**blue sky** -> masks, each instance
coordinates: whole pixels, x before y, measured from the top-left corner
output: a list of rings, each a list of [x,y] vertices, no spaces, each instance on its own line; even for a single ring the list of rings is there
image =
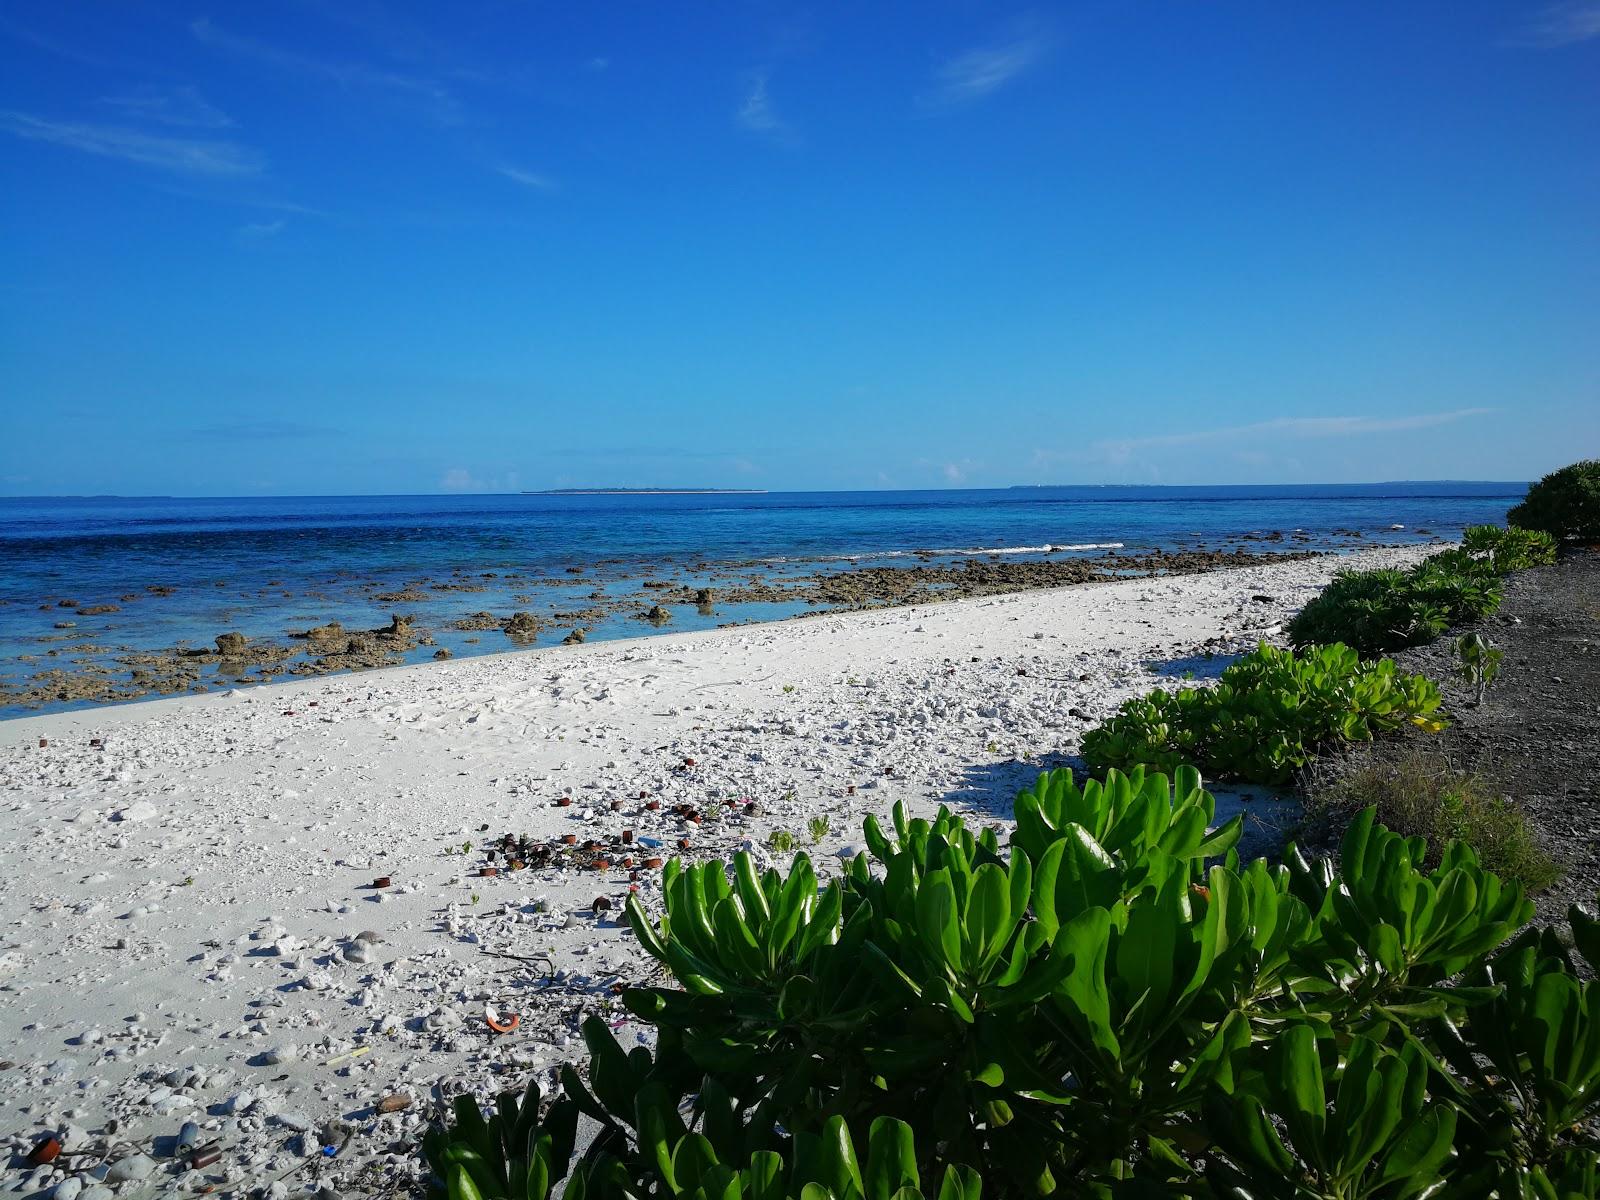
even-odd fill
[[[504,490],[585,484],[853,488],[1112,482],[1250,482],[1532,477],[1600,447],[1600,3],[1103,1],[1016,8],[967,2],[667,5],[282,0],[250,5],[9,2],[0,18],[0,492],[236,494]]]

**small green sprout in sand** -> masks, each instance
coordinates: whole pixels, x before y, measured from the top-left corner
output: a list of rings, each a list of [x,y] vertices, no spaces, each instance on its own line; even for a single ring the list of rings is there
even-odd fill
[[[795,692],[795,685],[791,684],[785,684],[782,688],[783,693],[788,694]]]
[[[477,906],[479,903],[481,898],[478,893],[473,893],[470,898],[473,906]]]
[[[813,845],[821,842],[823,838],[827,836],[831,830],[831,822],[827,816],[818,816],[810,819],[807,827]]]
[[[772,830],[767,839],[767,846],[773,853],[780,854],[792,853],[796,845],[794,836],[789,830]]]
[[[1504,651],[1494,647],[1481,633],[1471,632],[1459,638],[1456,642],[1458,673],[1474,690],[1474,704],[1482,706],[1488,686],[1497,678]]]

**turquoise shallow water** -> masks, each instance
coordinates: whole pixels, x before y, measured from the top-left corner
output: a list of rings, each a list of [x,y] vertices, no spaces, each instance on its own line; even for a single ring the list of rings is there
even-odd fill
[[[544,616],[578,604],[567,567],[584,567],[584,589],[632,591],[641,576],[695,583],[738,564],[770,575],[915,563],[919,554],[943,561],[986,554],[1055,558],[1117,543],[1125,551],[1258,545],[1252,535],[1301,530],[1293,548],[1350,548],[1352,529],[1372,543],[1453,537],[1467,524],[1501,520],[1525,483],[1444,483],[1278,487],[1083,487],[841,493],[230,498],[0,498],[0,674],[13,684],[40,668],[114,655],[119,649],[206,645],[223,629],[269,638],[336,618],[352,629],[380,626],[399,608],[431,628],[470,612],[528,609]],[[713,616],[675,610],[672,630],[794,615],[799,604],[721,605]],[[497,631],[475,641],[440,633],[437,641],[459,656],[513,648]],[[382,603],[373,594],[431,580],[420,603]],[[637,636],[651,627],[618,618],[592,630],[591,637]],[[58,607],[63,598],[83,605],[118,604],[118,612],[81,616]]]

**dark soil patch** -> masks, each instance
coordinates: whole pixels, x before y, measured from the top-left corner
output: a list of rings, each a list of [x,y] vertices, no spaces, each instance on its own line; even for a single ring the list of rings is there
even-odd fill
[[[1432,644],[1392,655],[1401,668],[1422,673],[1439,683],[1452,724],[1439,735],[1414,734],[1357,748],[1340,759],[1319,764],[1319,772],[1335,774],[1382,756],[1394,760],[1422,741],[1439,752],[1456,768],[1475,774],[1516,805],[1529,821],[1537,841],[1563,871],[1562,878],[1535,898],[1541,920],[1563,920],[1571,901],[1594,905],[1600,886],[1600,551],[1579,551],[1551,566],[1520,572],[1507,580],[1501,610],[1476,628],[1505,652],[1499,675],[1481,707],[1474,706],[1471,687],[1457,675],[1456,631]]]

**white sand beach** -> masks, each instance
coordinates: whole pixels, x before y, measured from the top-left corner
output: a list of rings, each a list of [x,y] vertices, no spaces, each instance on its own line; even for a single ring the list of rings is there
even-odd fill
[[[618,916],[630,882],[621,857],[671,856],[686,837],[693,857],[723,857],[748,844],[764,859],[775,829],[833,870],[859,839],[860,818],[902,801],[921,814],[943,802],[1000,821],[1019,785],[1075,753],[1081,736],[1127,696],[1208,668],[1203,652],[1226,654],[1267,638],[1340,567],[1411,563],[1437,548],[1416,546],[1169,579],[1149,579],[478,658],[0,723],[0,1132],[13,1150],[65,1129],[63,1158],[4,1184],[26,1194],[65,1180],[57,1197],[139,1194],[154,1187],[261,1186],[296,1170],[278,1193],[345,1172],[409,1169],[407,1156],[389,1150],[434,1111],[440,1090],[500,1091],[582,1052],[575,1031],[582,1014],[617,1006],[610,985],[652,975]],[[523,870],[480,878],[484,845],[506,833],[614,844],[611,870]],[[172,1137],[191,1119],[223,1150],[214,1167],[167,1178]],[[1271,837],[1278,812],[1263,792],[1244,802],[1259,836]],[[487,1028],[484,1004],[521,1021],[509,1035]],[[411,1098],[405,1111],[378,1116],[373,1104],[394,1093]],[[658,872],[640,869],[637,887],[650,899]],[[683,803],[706,815],[698,826],[672,814]],[[814,847],[808,823],[821,816],[830,826]]]

